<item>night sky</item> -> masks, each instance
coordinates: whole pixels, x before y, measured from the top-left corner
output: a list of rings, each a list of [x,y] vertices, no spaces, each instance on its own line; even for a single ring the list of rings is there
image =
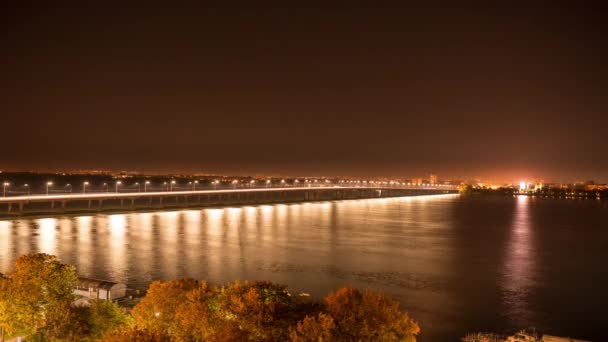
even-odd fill
[[[473,6],[424,8],[402,7],[353,7],[353,3],[319,7],[298,7],[288,1],[281,7],[242,5],[230,7],[86,8],[70,7],[0,8],[0,141],[1,145],[0,170],[54,170],[87,169],[135,170],[146,172],[207,172],[233,174],[384,176],[425,176],[432,172],[443,178],[480,178],[509,181],[535,177],[557,181],[594,180],[608,182],[608,65],[606,17],[601,8],[568,8],[553,0],[552,5],[522,8]]]

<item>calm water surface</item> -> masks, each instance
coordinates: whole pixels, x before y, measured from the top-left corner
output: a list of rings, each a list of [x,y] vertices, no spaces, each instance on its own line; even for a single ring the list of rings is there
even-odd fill
[[[546,332],[608,342],[607,314],[608,295],[608,202],[592,200],[557,200],[526,198],[464,198],[457,195],[437,196],[237,207],[230,208],[0,221],[0,272],[7,272],[16,258],[22,254],[40,252],[58,255],[64,263],[76,264],[81,275],[124,282],[132,288],[144,288],[151,280],[190,277],[222,283],[238,279],[258,279],[287,284],[292,291],[302,291],[320,297],[343,285],[382,290],[396,298],[420,323],[423,330],[420,341],[456,341],[466,332],[484,330],[501,332],[531,326]]]

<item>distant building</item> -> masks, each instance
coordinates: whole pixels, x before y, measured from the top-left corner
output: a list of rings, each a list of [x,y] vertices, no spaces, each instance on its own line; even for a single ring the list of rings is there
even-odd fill
[[[412,185],[421,185],[423,182],[422,178],[412,178],[411,181]]]
[[[101,280],[88,278],[79,277],[73,294],[91,299],[110,300],[121,298],[126,296],[126,285],[124,284]]]
[[[429,180],[430,182],[430,184],[438,184],[438,180],[437,175],[433,174],[430,174]]]

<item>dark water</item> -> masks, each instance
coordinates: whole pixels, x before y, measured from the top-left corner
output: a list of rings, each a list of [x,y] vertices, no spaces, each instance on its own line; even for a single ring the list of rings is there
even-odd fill
[[[548,333],[608,342],[608,202],[595,200],[557,200],[526,198],[462,198],[457,195],[363,200],[180,211],[0,221],[0,272],[6,272],[19,254],[42,252],[58,255],[63,262],[76,264],[81,275],[125,282],[131,287],[145,287],[150,280],[184,277],[200,278],[219,283],[240,279],[262,279],[287,284],[294,291],[304,291],[320,297],[343,285],[382,290],[397,298],[420,323],[423,330],[420,341],[455,341],[466,332],[482,330],[501,332],[531,326]]]

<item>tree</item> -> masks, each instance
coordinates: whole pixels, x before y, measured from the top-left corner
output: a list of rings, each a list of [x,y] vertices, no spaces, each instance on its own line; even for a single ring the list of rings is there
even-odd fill
[[[76,341],[83,340],[89,333],[89,326],[87,320],[89,313],[88,308],[84,307],[73,306],[71,302],[64,302],[54,305],[48,313],[48,318],[43,326],[36,331],[36,335],[43,341],[50,341],[63,340]]]
[[[415,337],[420,331],[419,325],[399,309],[399,303],[388,298],[380,293],[369,291],[361,292],[355,289],[347,287],[342,288],[326,297],[324,301],[324,311],[333,318],[336,326],[335,335],[339,340],[376,341],[415,341]]]
[[[55,256],[44,254],[31,254],[17,258],[14,271],[0,281],[0,306],[1,310],[0,319],[1,334],[21,332],[25,334],[33,334],[40,329],[53,330],[52,324],[59,324],[65,317],[65,307],[73,301],[73,287],[77,280],[74,266],[61,264]]]
[[[173,336],[179,341],[222,341],[237,340],[241,332],[228,322],[223,319],[219,313],[219,309],[216,298],[218,291],[216,287],[211,287],[205,282],[200,282],[198,287],[193,289],[186,294],[186,301],[177,307],[175,315],[175,327]]]
[[[294,342],[318,342],[331,341],[334,334],[335,324],[331,317],[323,313],[319,313],[317,317],[306,316],[303,320],[299,322],[295,328],[290,327],[290,340]]]
[[[19,327],[19,322],[16,316],[16,311],[14,305],[14,301],[11,300],[12,296],[12,290],[9,279],[8,279],[3,276],[0,279],[0,342],[4,341],[6,335],[14,334]]]
[[[116,331],[104,333],[101,338],[96,341],[101,342],[109,341],[116,342],[134,342],[132,341],[141,342],[170,342],[172,338],[162,333],[156,332],[152,332],[148,330],[144,329],[140,329],[133,327],[129,327],[131,328],[121,329]]]
[[[274,284],[269,282],[256,282],[250,283],[237,281],[222,289],[217,297],[217,303],[221,317],[233,324],[248,335],[249,339],[258,341],[269,340],[287,340],[288,327],[293,324],[290,319],[295,307],[295,303],[290,293],[286,290],[286,286]]]
[[[88,308],[87,323],[89,330],[90,337],[97,338],[105,333],[109,333],[117,331],[122,328],[130,326],[133,320],[131,316],[123,309],[121,308],[115,303],[111,301],[99,300],[90,301],[90,307]]]
[[[178,306],[186,301],[188,292],[198,287],[198,282],[191,279],[183,279],[164,282],[156,281],[151,284],[145,297],[133,308],[132,313],[136,327],[140,329],[144,329],[154,333],[171,335],[172,328],[175,324],[175,316]]]

